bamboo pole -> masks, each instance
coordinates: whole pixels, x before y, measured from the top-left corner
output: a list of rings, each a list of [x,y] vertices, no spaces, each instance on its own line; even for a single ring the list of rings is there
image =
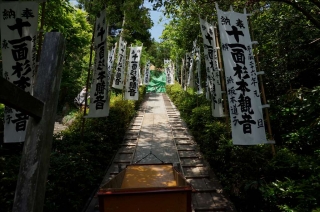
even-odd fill
[[[181,71],[180,82],[182,89],[183,87],[183,73],[185,60],[186,59],[182,58]]]
[[[90,50],[89,62],[87,78],[86,83],[86,89],[85,100],[85,104],[82,121],[81,128],[81,141],[79,142],[82,142],[84,137],[84,132],[85,118],[84,118],[86,114],[86,109],[88,105],[87,99],[88,97],[88,89],[90,81],[91,73],[92,59],[93,49],[95,33],[96,25],[96,21],[94,21],[93,33],[92,36]],[[87,11],[90,11],[92,7],[92,3],[90,0],[89,5],[89,10]],[[80,109],[80,115],[81,113],[81,107]],[[90,21],[90,17],[89,15],[89,19]]]
[[[122,93],[121,91],[122,95],[122,100],[124,100],[124,93],[126,76],[126,70],[125,70],[127,66],[126,67],[127,59],[127,55],[126,57],[127,53],[126,54],[127,49],[127,45],[126,48],[126,50],[124,53],[124,61],[122,65],[125,67],[123,67],[124,81],[122,83]],[[122,25],[122,29],[120,33],[121,42],[122,42],[122,38],[125,24],[125,12],[124,10],[124,15]]]
[[[38,64],[40,60],[40,55],[42,47],[43,28],[44,24],[45,12],[46,2],[44,2],[46,1],[42,2],[42,5],[41,10],[42,8],[41,14],[41,18],[39,34],[38,39],[38,46],[37,57],[36,61],[37,63]],[[36,64],[35,72],[35,76],[36,74],[38,69],[38,65],[37,65]],[[36,78],[34,75],[34,79]]]
[[[85,105],[84,109],[82,122],[81,127],[81,140],[83,140],[83,136],[84,130],[85,119],[84,117],[86,114],[86,109],[88,105],[87,101],[88,95],[88,89],[90,81],[91,74],[92,58],[94,42],[95,29],[96,23],[95,23],[93,28],[93,32],[92,36],[90,49],[89,64],[87,77],[86,84],[86,92],[87,90],[85,97]],[[81,112],[81,107],[80,109],[80,114]]]
[[[130,49],[129,51],[128,58],[126,60],[126,64],[128,64],[124,67],[128,70],[126,71],[125,69],[124,72],[125,75],[124,80],[122,94],[122,100],[124,100],[125,90],[125,86],[127,78],[128,71],[129,65],[130,54],[132,46],[132,43],[129,48]]]
[[[259,81],[260,89],[262,97],[262,101],[263,105],[266,105],[267,103],[265,92],[264,88],[262,75],[260,73],[259,77]],[[269,135],[270,140],[274,140],[272,133],[271,125],[270,120],[268,109],[269,108],[264,108],[265,110],[267,127]],[[261,71],[260,69],[260,65],[259,60],[258,53],[254,56],[258,72],[257,73]],[[250,30],[251,40],[254,40],[253,31],[253,30],[250,19],[248,17],[249,28]],[[275,154],[275,148],[274,144],[271,144],[272,152],[274,156]],[[256,48],[255,46],[254,49]]]
[[[46,2],[43,2],[41,8],[42,6],[41,17],[40,28],[39,32],[38,47],[37,58],[37,62],[39,62],[40,58],[40,56],[42,45],[43,28],[44,24],[45,12]]]
[[[116,71],[115,69],[114,71],[114,67],[117,66],[117,62],[114,62],[117,60],[116,56],[118,55],[117,52],[118,49],[118,54],[120,49],[121,40],[119,40],[119,46],[117,49],[118,43],[118,42],[115,43],[114,48],[115,48],[114,50],[114,54],[113,67],[112,65],[111,70],[110,82],[109,86],[108,84],[110,93],[112,89],[112,85],[115,77]],[[111,96],[111,93],[110,94]]]
[[[226,117],[225,122],[226,120],[226,125],[229,126],[229,113],[227,101],[228,101],[227,96],[227,89],[225,83],[225,76],[223,68],[221,53],[221,49],[219,44],[219,40],[217,27],[214,27],[215,34],[216,50],[218,57],[219,67],[217,68],[221,70],[220,75],[220,81],[222,86],[222,90],[226,91],[225,92],[223,95],[224,103],[224,113]]]
[[[130,51],[131,51],[132,43],[131,46],[129,48],[129,53],[127,56],[127,46],[126,49],[124,61],[124,69],[123,67],[124,71],[123,74],[124,74],[124,78],[122,92],[122,100],[124,100],[125,87],[127,75],[127,70],[126,70],[128,67]]]

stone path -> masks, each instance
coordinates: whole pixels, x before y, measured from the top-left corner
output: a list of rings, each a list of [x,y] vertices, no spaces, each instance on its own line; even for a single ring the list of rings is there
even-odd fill
[[[149,96],[146,104],[145,112],[139,136],[139,141],[137,145],[135,154],[133,162],[139,161],[140,164],[147,163],[161,163],[162,161],[168,163],[177,163],[179,162],[177,153],[171,131],[171,127],[169,123],[165,107],[163,98],[160,98],[154,94]],[[146,156],[147,158],[141,159]]]
[[[106,175],[102,181],[101,186],[105,184],[116,175],[117,175],[122,168],[129,164],[136,163],[144,164],[151,163],[172,163],[177,166],[181,173],[191,185],[193,190],[192,195],[192,211],[227,211],[231,212],[235,211],[232,203],[224,196],[221,186],[215,176],[209,165],[203,158],[196,143],[193,138],[188,132],[188,130],[179,113],[166,94],[160,94],[150,93],[146,95],[146,100],[140,109],[137,115],[130,125],[123,141],[122,146],[114,157],[113,161],[108,170]],[[93,197],[84,212],[95,212],[99,211],[97,197]]]
[[[54,129],[54,134],[56,134],[66,129],[68,126],[66,126],[62,124],[59,122],[55,122]]]

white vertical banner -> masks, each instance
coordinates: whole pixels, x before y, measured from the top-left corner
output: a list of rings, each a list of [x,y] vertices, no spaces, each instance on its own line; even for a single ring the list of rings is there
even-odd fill
[[[107,74],[108,84],[107,91],[108,93],[109,89],[111,82],[112,74],[112,70],[114,62],[116,50],[116,46],[115,46],[110,50],[112,51],[108,51],[108,59]]]
[[[94,37],[95,60],[94,65],[94,72],[91,86],[90,95],[89,114],[85,117],[87,118],[104,117],[108,116],[109,112],[108,89],[108,84],[107,61],[107,52],[106,39],[107,35],[106,22],[106,11],[104,10],[100,12],[100,17],[96,19]]]
[[[32,94],[33,81],[36,67],[36,44],[38,20],[38,2],[21,2],[15,1],[13,2],[1,2],[1,47],[2,53],[3,75],[4,78],[25,91]],[[12,108],[6,106],[4,116],[4,143],[23,142],[25,139],[26,129],[29,116]]]
[[[184,75],[183,80],[183,87],[186,92],[187,85],[188,75],[188,73],[187,75],[189,69],[191,57],[190,56],[191,53],[188,53],[187,51],[185,58],[185,66],[183,72],[184,72],[183,75]]]
[[[171,60],[170,59],[168,60],[164,60],[164,65],[166,73],[166,84],[169,85],[173,85],[174,83],[173,73]]]
[[[181,61],[181,71],[180,69],[181,75],[180,73],[181,77],[180,81],[181,87],[183,90],[184,80],[184,75],[186,64],[186,58],[184,57]]]
[[[226,81],[229,104],[229,110],[231,119],[233,144],[238,145],[252,145],[268,143],[266,138],[259,87],[258,83],[254,57],[252,50],[252,42],[250,36],[247,20],[247,14],[237,13],[233,11],[227,12],[221,11],[216,4],[218,13],[219,27],[222,52],[224,63]]]
[[[175,74],[176,76],[175,71],[175,67],[173,62],[171,60],[171,76],[170,74],[171,80],[171,84],[172,86],[174,84]]]
[[[116,89],[123,89],[125,77],[125,73],[124,73],[126,61],[126,42],[120,37],[118,54],[116,71],[115,74],[112,87]]]
[[[178,62],[178,60],[176,60],[176,64],[175,62],[173,69],[174,69],[174,76],[175,80],[179,83],[179,77],[180,73],[179,75],[180,68]]]
[[[138,76],[139,81],[139,86],[142,86],[143,85],[142,80],[141,70],[139,67],[139,73],[138,71],[139,77]]]
[[[110,107],[110,100],[111,96],[110,87],[111,84],[112,74],[113,65],[115,57],[116,50],[116,46],[115,46],[109,51],[108,52],[107,70],[107,81],[106,92],[108,96],[107,97],[107,105],[106,110],[107,110],[106,114],[107,116],[109,115]]]
[[[206,67],[207,81],[207,85],[209,90],[212,103],[212,115],[215,117],[223,117],[224,115],[223,111],[222,98],[221,88],[220,75],[220,70],[218,66],[217,56],[217,52],[215,35],[213,26],[202,19],[200,19],[200,27],[202,34],[204,46],[204,54]]]
[[[169,64],[169,60],[165,59],[164,60],[164,66],[166,77],[166,85],[168,85],[168,71],[170,71],[170,68],[167,66],[169,66],[168,62]]]
[[[200,47],[196,47],[195,50],[195,54],[196,68],[196,72],[197,78],[196,76],[197,83],[196,81],[197,94],[202,94],[203,92],[201,84],[201,62],[200,51]]]
[[[143,82],[144,85],[148,85],[150,80],[150,61],[148,61],[145,68]]]
[[[130,49],[130,53],[128,66],[128,70],[126,79],[125,92],[125,99],[130,100],[138,100],[139,96],[139,81],[138,83],[139,78],[138,73],[139,75],[139,65],[142,49],[142,47],[131,47]]]
[[[209,85],[208,78],[206,80],[206,98],[207,100],[211,100],[210,95]]]
[[[193,41],[193,46],[192,51],[190,57],[189,69],[188,76],[187,87],[194,88],[194,76],[193,72],[194,62],[195,51],[196,45],[196,41],[197,40]]]

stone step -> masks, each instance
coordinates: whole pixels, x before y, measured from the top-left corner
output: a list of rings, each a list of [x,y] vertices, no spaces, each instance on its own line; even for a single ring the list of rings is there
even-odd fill
[[[216,193],[217,191],[217,189],[192,189],[192,192],[195,193]]]
[[[124,152],[119,152],[119,154],[133,154],[133,152],[128,152],[122,151]]]
[[[210,178],[210,176],[208,175],[188,175],[190,176],[185,176],[186,179],[193,179],[206,178]]]
[[[113,161],[113,163],[131,163],[131,161],[125,160],[115,160],[117,161]]]

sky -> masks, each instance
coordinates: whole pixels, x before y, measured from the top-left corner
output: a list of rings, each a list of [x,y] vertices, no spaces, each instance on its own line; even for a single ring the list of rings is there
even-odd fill
[[[151,34],[151,37],[155,39],[156,42],[161,42],[160,37],[164,28],[164,24],[170,22],[163,16],[162,12],[158,11],[153,11],[152,8],[152,4],[147,1],[149,0],[144,0],[144,7],[149,8],[150,10],[150,15],[152,20],[154,24],[154,26],[149,30]],[[75,0],[70,0],[70,3],[74,5],[75,4],[77,4],[77,1]],[[160,18],[161,16],[163,20],[159,23]]]
[[[151,34],[151,37],[155,39],[155,41],[159,42],[161,41],[159,37],[160,37],[164,28],[164,24],[169,22],[169,20],[164,17],[162,13],[163,12],[157,11],[153,11],[152,8],[152,4],[147,1],[149,0],[144,0],[144,7],[149,8],[150,8],[150,15],[152,20],[154,24],[154,26],[149,30]],[[159,20],[161,16],[163,20],[160,23]]]

